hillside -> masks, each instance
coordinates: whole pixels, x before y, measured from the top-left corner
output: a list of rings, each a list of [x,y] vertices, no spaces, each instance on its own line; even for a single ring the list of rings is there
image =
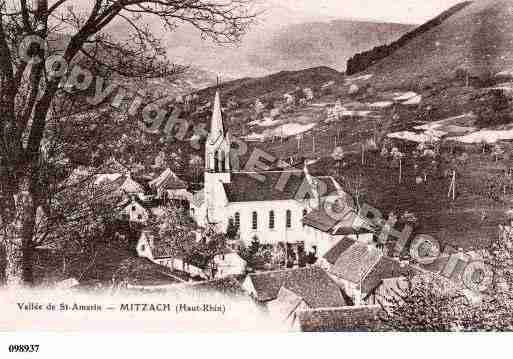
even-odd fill
[[[294,91],[297,87],[301,88],[310,87],[318,87],[330,81],[339,80],[343,78],[343,74],[331,68],[322,66],[295,71],[283,71],[263,77],[246,78],[225,82],[221,85],[220,90],[222,91],[224,98],[236,97],[237,100],[241,102],[253,101],[258,97],[270,98],[277,96],[281,98],[284,93]],[[202,97],[208,98],[213,97],[216,87],[210,87],[197,92]]]
[[[320,66],[327,66],[344,72],[347,59],[356,52],[370,49],[374,46],[389,43],[415,26],[402,24],[341,20],[335,20],[330,22],[312,22],[292,25],[279,30],[272,34],[267,42],[249,52],[249,62],[257,66],[268,69],[270,71],[280,71],[285,68],[292,70]]]
[[[509,0],[479,0],[464,7],[437,25],[409,40],[401,47],[397,49],[390,55],[369,68],[364,72],[374,75],[371,81],[375,87],[400,87],[421,88],[445,80],[455,78],[457,70],[468,72],[471,77],[486,81],[499,72],[513,70],[513,27],[512,14],[513,2]]]
[[[391,43],[378,46],[372,49],[355,55],[348,60],[346,71],[346,75],[351,75],[365,70],[369,67],[381,60],[389,56],[394,52],[407,44],[411,40],[439,25],[447,19],[470,4],[472,2],[468,1],[467,2],[463,2],[452,7],[433,19],[402,36],[397,40]]]
[[[166,41],[169,59],[182,64],[193,64],[210,71],[234,77],[263,76],[286,70],[297,70],[321,66],[327,66],[344,72],[347,59],[356,53],[393,41],[415,27],[411,25],[371,22],[363,22],[351,20],[294,21],[286,18],[277,25],[276,19],[264,18],[245,37],[243,43],[236,46],[218,46],[206,40],[201,40],[194,30],[186,27],[180,28]]]

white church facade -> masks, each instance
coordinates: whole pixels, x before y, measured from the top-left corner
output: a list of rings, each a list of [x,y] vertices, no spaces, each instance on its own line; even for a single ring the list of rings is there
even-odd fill
[[[326,200],[332,202],[339,198],[348,196],[334,178],[328,176],[322,177],[311,176],[305,166],[304,170],[292,170],[253,172],[233,171],[230,162],[230,150],[231,146],[229,133],[225,130],[222,116],[220,96],[218,91],[215,96],[210,134],[207,139],[205,151],[205,181],[204,188],[198,197],[202,200],[190,202],[191,215],[200,226],[214,225],[219,231],[226,231],[231,223],[238,229],[240,239],[247,245],[256,236],[262,244],[294,243],[304,243],[304,249],[317,248],[329,248],[333,243],[317,243],[327,239],[311,235],[311,230],[306,230],[302,218],[316,209]]]

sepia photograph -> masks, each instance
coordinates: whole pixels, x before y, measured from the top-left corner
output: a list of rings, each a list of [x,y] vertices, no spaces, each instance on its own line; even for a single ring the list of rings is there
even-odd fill
[[[9,334],[33,331],[65,333],[126,333],[127,348],[138,333],[332,333],[385,335],[407,333],[509,333],[513,328],[513,0],[342,0],[0,0],[0,333],[6,333],[0,355],[36,357],[43,348],[38,341],[9,340]]]

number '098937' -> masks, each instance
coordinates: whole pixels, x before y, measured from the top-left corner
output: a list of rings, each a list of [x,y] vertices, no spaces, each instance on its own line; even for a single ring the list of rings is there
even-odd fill
[[[13,345],[9,345],[8,350],[11,353],[29,353],[38,352],[39,350],[39,345],[33,345],[35,344],[29,345],[21,345],[11,344]]]

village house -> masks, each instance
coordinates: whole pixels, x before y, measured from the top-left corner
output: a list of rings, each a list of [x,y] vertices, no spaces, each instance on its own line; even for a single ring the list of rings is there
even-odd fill
[[[144,224],[148,221],[149,217],[149,212],[143,205],[137,196],[133,195],[128,199],[119,204],[120,211],[119,214],[119,219],[132,223]]]
[[[389,304],[396,297],[396,293],[400,293],[404,290],[408,276],[418,274],[419,270],[405,262],[385,256],[381,250],[371,243],[365,243],[348,238],[344,238],[329,250],[316,264],[325,269],[351,299],[354,305]]]
[[[231,144],[230,137],[223,124],[220,95],[216,92],[210,130],[206,143],[205,156],[205,188],[195,195],[190,204],[190,214],[200,227],[214,226],[218,232],[226,232],[231,224],[237,228],[241,241],[249,245],[255,236],[263,244],[277,245],[281,243],[299,244],[308,250],[320,245],[304,230],[303,217],[310,212],[318,208],[322,202],[328,200],[332,201],[346,195],[336,180],[331,176],[315,177],[310,174],[306,166],[301,170],[262,171],[258,172],[233,170],[231,162]]]
[[[248,275],[241,286],[260,304],[265,305],[270,315],[275,319],[290,326],[294,325],[296,321],[296,312],[304,310],[331,307],[339,307],[347,305],[343,292],[335,282],[322,268],[313,266],[304,268],[256,273]]]
[[[156,197],[166,202],[188,203],[192,197],[192,193],[188,192],[188,187],[187,183],[179,178],[171,169],[167,168],[158,177],[148,183],[150,187],[156,195]]]
[[[303,219],[306,234],[311,237],[311,243],[316,243],[315,248],[315,254],[320,258],[337,243],[344,238],[347,238],[365,243],[373,243],[373,233],[366,228],[369,228],[366,220],[357,214],[351,197],[347,196],[346,198],[336,201],[339,208],[335,208],[337,212],[331,214],[324,208],[317,209],[307,214]]]
[[[243,274],[246,269],[246,262],[234,251],[228,248],[224,248],[215,255],[212,260],[200,255],[191,255],[180,249],[175,248],[169,243],[161,239],[155,234],[150,231],[143,231],[136,246],[136,250],[139,257],[146,258],[155,263],[166,267],[172,270],[176,270],[184,272],[188,274],[192,277],[197,277],[205,279],[221,278]],[[192,240],[200,240],[201,234],[191,232]]]

